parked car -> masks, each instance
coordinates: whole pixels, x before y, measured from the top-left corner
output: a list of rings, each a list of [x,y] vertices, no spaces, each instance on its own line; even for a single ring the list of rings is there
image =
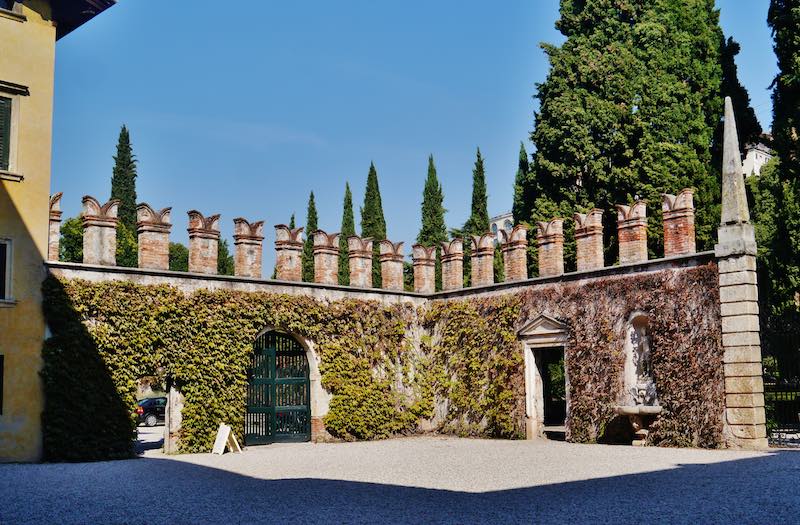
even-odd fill
[[[135,412],[138,416],[138,424],[144,423],[146,426],[151,427],[164,422],[165,418],[166,397],[145,398],[138,402]]]

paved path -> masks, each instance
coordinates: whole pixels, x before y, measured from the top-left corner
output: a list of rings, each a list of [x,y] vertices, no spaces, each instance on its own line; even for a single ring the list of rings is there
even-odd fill
[[[285,444],[250,448],[240,455],[213,456],[206,454],[167,457],[154,450],[137,460],[80,464],[0,465],[0,523],[126,523],[130,524],[257,523],[559,523],[800,523],[800,451],[773,451],[765,453],[577,445],[544,441],[501,441],[442,438],[413,438],[364,443],[334,444]]]

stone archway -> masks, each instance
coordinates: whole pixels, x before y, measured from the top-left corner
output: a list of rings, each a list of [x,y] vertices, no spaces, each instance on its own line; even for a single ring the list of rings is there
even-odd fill
[[[307,364],[308,398],[308,410],[310,418],[310,440],[315,441],[324,436],[325,432],[322,418],[328,413],[331,396],[321,385],[321,374],[319,368],[320,361],[315,351],[313,343],[298,334],[277,329],[273,327],[267,327],[257,335],[256,341],[268,334],[277,334],[291,340],[298,348],[302,348],[305,357],[304,364]],[[293,359],[289,356],[284,359]]]
[[[526,438],[531,439],[543,437],[545,428],[545,377],[544,364],[553,353],[557,352],[563,354],[565,362],[567,357],[565,351],[568,334],[568,326],[550,316],[540,315],[525,324],[517,334],[523,345],[525,373]],[[565,365],[566,414],[569,410],[569,381]]]

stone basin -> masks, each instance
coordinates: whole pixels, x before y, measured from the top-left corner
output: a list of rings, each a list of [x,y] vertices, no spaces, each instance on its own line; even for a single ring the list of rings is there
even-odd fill
[[[638,405],[634,406],[617,406],[613,408],[616,414],[628,416],[652,416],[660,414],[662,411],[662,407],[658,405],[651,406],[643,405]]]

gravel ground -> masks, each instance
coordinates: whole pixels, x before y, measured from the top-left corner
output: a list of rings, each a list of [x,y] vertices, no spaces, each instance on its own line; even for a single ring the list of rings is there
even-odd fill
[[[165,456],[154,450],[135,460],[76,464],[0,464],[0,523],[127,523],[131,524],[196,523],[552,523],[800,523],[800,450],[776,450],[764,453],[578,445],[547,441],[494,441],[430,437],[343,444],[281,444],[250,448],[242,454]]]

